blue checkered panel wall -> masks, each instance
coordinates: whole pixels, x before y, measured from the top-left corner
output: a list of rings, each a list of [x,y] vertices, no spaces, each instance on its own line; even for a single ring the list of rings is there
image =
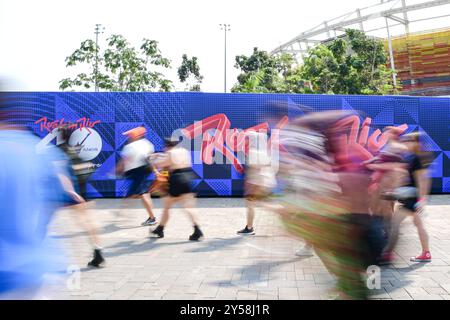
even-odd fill
[[[43,139],[43,143],[56,143],[57,138],[52,135],[53,129],[61,123],[73,123],[77,129],[70,139],[74,142],[83,142],[84,156],[99,167],[89,180],[87,192],[89,197],[120,197],[124,195],[128,181],[115,178],[114,171],[115,166],[120,157],[120,151],[126,141],[122,133],[137,126],[145,126],[147,130],[147,137],[155,146],[156,151],[163,150],[163,138],[171,136],[177,129],[191,128],[194,123],[208,124],[209,131],[199,132],[203,140],[206,133],[213,137],[218,130],[242,130],[266,124],[270,130],[277,127],[282,119],[287,116],[291,120],[303,114],[305,110],[323,111],[340,109],[357,111],[362,121],[367,118],[371,119],[371,131],[388,126],[409,125],[406,132],[419,131],[423,133],[422,141],[425,151],[433,151],[435,159],[432,165],[431,173],[433,180],[432,192],[437,193],[450,193],[450,98],[395,97],[381,96],[272,95],[256,94],[163,93],[38,93],[6,93],[6,105],[16,106],[25,111],[18,121],[28,126]],[[194,183],[195,191],[201,196],[239,196],[243,194],[243,175],[236,152],[229,149],[225,140],[220,146],[215,147],[214,155],[230,161],[206,163],[199,148],[192,150],[193,168],[196,175]]]

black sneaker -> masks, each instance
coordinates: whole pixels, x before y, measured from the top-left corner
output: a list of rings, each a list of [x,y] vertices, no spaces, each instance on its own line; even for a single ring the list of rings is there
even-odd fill
[[[242,235],[254,235],[255,233],[254,228],[249,229],[247,226],[245,228],[237,232],[237,234]]]
[[[189,238],[190,241],[197,241],[201,239],[202,237],[203,239],[203,234],[201,230],[200,231],[199,227],[194,227],[194,232]]]
[[[156,236],[158,238],[162,238],[164,237],[164,233],[163,229],[165,229],[161,226],[158,226],[157,228],[150,232],[150,235],[154,237]]]
[[[156,218],[148,218],[148,219],[140,225],[144,226],[149,226],[157,224]]]
[[[91,260],[88,264],[88,266],[93,267],[100,267],[105,261],[105,260],[102,255],[100,249],[95,249],[94,252],[94,256],[93,260]]]

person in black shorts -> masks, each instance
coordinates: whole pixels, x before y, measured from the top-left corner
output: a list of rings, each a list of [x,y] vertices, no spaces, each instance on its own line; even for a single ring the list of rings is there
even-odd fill
[[[156,229],[151,232],[151,236],[155,236],[159,238],[164,238],[164,229],[169,219],[169,211],[172,206],[178,202],[181,202],[185,210],[188,214],[193,224],[194,230],[193,234],[188,239],[192,241],[197,241],[203,238],[203,234],[199,227],[196,216],[195,215],[191,208],[195,207],[195,195],[192,190],[191,186],[192,176],[192,172],[191,155],[189,151],[178,145],[178,141],[174,141],[169,139],[165,139],[166,149],[166,156],[158,161],[155,161],[155,165],[161,168],[166,168],[169,172],[169,182],[168,194],[163,197],[163,202],[164,208],[160,223]]]
[[[404,186],[397,189],[394,195],[398,198],[399,205],[394,215],[388,244],[384,251],[383,258],[383,263],[388,263],[392,261],[393,257],[392,252],[398,240],[399,234],[399,229],[401,222],[409,216],[413,217],[413,222],[417,229],[422,248],[422,253],[415,257],[409,259],[414,262],[431,262],[431,255],[429,245],[429,237],[421,217],[426,202],[426,198],[429,193],[430,187],[430,181],[427,168],[431,162],[429,156],[420,151],[419,133],[413,133],[404,136],[402,140],[407,147],[409,152],[405,155],[404,160],[407,166],[407,181]]]

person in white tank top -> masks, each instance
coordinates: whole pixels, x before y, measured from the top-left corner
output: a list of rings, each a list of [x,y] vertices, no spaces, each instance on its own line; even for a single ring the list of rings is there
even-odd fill
[[[160,238],[164,238],[164,229],[169,219],[169,211],[172,206],[177,203],[180,202],[189,216],[193,224],[194,232],[188,239],[192,241],[197,241],[204,236],[198,225],[197,218],[192,210],[196,204],[195,194],[191,191],[192,170],[191,155],[189,151],[177,145],[178,141],[173,141],[169,139],[165,139],[166,147],[166,156],[155,163],[156,166],[160,168],[165,168],[169,170],[169,187],[168,194],[163,198],[164,208],[160,223],[156,229],[151,232],[151,235]]]

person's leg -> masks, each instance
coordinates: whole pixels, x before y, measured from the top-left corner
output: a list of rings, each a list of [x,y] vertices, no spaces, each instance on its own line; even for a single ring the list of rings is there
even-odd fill
[[[88,203],[86,202],[81,204],[80,204],[73,207],[75,209],[75,213],[78,221],[82,228],[87,232],[90,239],[91,245],[95,248],[100,248],[100,243],[99,238],[97,234],[97,229],[94,224],[89,213],[88,208]]]
[[[163,213],[160,222],[160,226],[166,226],[167,223],[169,219],[169,211],[172,206],[176,203],[176,198],[169,196],[162,198],[163,202]]]
[[[104,263],[105,259],[104,259],[101,251],[102,249],[100,245],[100,241],[97,233],[97,229],[92,220],[88,210],[91,203],[85,202],[76,205],[72,207],[75,211],[76,217],[78,222],[87,233],[90,239],[91,244],[94,249],[94,253],[93,258],[88,264],[89,266],[98,267]]]
[[[151,198],[149,193],[146,193],[141,195],[141,199],[148,214],[150,219],[155,219],[155,217],[152,210],[153,206]]]
[[[247,212],[246,215],[247,215],[246,220],[246,225],[244,229],[237,231],[237,234],[242,235],[255,235],[253,226],[254,222],[254,215],[255,201],[247,196],[246,203]]]
[[[156,228],[155,230],[151,231],[151,234],[158,236],[159,238],[163,238],[164,236],[164,229],[169,219],[169,211],[172,206],[177,202],[176,198],[169,196],[167,196],[162,199],[163,201],[163,213],[159,224]]]
[[[245,196],[246,208],[246,225],[244,229],[237,231],[237,234],[244,235],[253,235],[254,233],[253,225],[254,221],[254,217],[255,213],[254,214],[255,203],[258,192],[257,188],[258,187],[253,184],[246,181],[244,183]]]
[[[423,253],[424,252],[428,252],[430,251],[429,244],[429,237],[424,225],[423,221],[420,215],[416,213],[413,217],[413,221],[418,231],[419,237],[421,244]]]
[[[201,237],[202,239],[203,235],[202,231],[201,231],[198,223],[198,219],[193,210],[195,207],[196,202],[195,195],[192,193],[187,193],[189,194],[184,194],[179,197],[181,202],[182,202],[183,207],[188,214],[193,225],[194,231],[192,235],[190,235],[189,240],[194,241],[198,241]]]
[[[384,251],[384,252],[389,253],[391,253],[395,247],[398,241],[399,235],[399,230],[400,226],[403,221],[408,215],[408,214],[407,210],[401,207],[399,207],[395,212],[392,218],[391,223],[391,228],[389,236],[389,241],[387,246]]]
[[[255,212],[255,208],[254,210],[255,205],[255,201],[251,200],[246,200],[247,212],[247,228],[249,229],[253,229],[254,220]]]
[[[134,169],[126,173],[126,181],[130,183],[129,184],[124,197],[117,212],[117,216],[120,217],[124,217],[124,212],[129,208],[130,208],[133,201],[136,198],[135,193],[136,195],[137,183],[138,183],[135,171]]]

